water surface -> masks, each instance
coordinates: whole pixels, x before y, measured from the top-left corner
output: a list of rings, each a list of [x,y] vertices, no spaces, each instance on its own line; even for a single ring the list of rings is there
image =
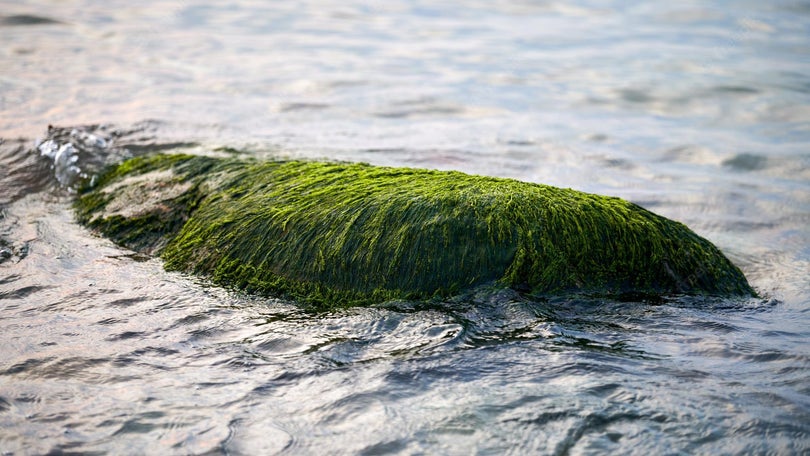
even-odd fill
[[[30,0],[24,3],[0,1],[0,343],[0,454],[87,453],[132,454],[536,454],[800,454],[810,449],[810,6],[799,1],[650,3],[521,1],[387,2],[383,5],[315,0],[291,3],[242,0],[219,5],[194,0],[111,2]],[[742,269],[762,299],[673,298],[662,302],[621,302],[564,298],[539,301],[515,292],[473,291],[445,302],[391,304],[313,315],[293,301],[234,293],[197,278],[163,271],[161,261],[120,248],[74,223],[71,179],[130,156],[178,146],[202,154],[227,145],[260,157],[305,157],[460,170],[620,196],[687,225],[716,244]],[[42,147],[49,124],[67,127],[54,150]]]

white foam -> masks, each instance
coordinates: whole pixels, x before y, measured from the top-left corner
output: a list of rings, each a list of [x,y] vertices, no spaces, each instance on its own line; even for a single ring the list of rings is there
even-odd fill
[[[52,168],[54,171],[54,176],[61,185],[70,188],[77,178],[81,176],[81,170],[76,164],[79,158],[77,149],[70,142],[60,145],[55,140],[47,140],[38,146],[41,155],[49,158],[53,160]]]

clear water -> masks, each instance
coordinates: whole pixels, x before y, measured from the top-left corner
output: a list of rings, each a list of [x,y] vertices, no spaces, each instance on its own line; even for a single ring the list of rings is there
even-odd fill
[[[33,0],[0,2],[0,238],[0,454],[87,453],[130,454],[596,454],[798,454],[810,451],[810,4],[798,1],[627,2],[483,1],[434,2],[390,1],[378,6],[355,1],[259,2]],[[400,303],[313,316],[292,302],[229,292],[193,277],[164,272],[159,260],[133,254],[75,224],[70,207],[71,193],[58,182],[70,177],[69,165],[88,170],[119,158],[111,149],[142,153],[146,146],[180,142],[199,152],[223,145],[245,148],[260,156],[285,155],[447,169],[509,177],[624,197],[684,223],[719,246],[743,270],[764,299],[740,300],[677,299],[662,303],[556,300],[538,303],[516,293],[471,294],[436,304]],[[56,168],[35,146],[51,124],[71,127],[98,123],[111,126],[86,131],[108,134],[117,129],[125,134]]]

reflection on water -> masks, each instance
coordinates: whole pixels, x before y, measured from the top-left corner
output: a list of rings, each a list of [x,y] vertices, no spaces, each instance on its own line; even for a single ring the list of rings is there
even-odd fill
[[[793,1],[689,4],[656,4],[463,1],[437,5],[414,0],[370,6],[354,2],[265,3],[242,0],[221,6],[194,1],[101,4],[80,1],[3,3],[0,12],[0,222],[0,454],[105,453],[355,454],[584,453],[799,453],[810,451],[810,313],[810,203],[808,9]],[[73,179],[134,155],[172,147],[204,154],[224,144],[258,156],[314,157],[446,169],[510,177],[625,197],[686,224],[718,245],[743,271],[765,298],[739,301],[679,297],[649,303],[577,299],[539,300],[510,291],[474,290],[446,302],[398,303],[312,315],[293,302],[230,292],[197,278],[164,272],[160,261],[124,250],[74,224],[71,205]],[[54,144],[41,141],[49,124],[63,125]]]

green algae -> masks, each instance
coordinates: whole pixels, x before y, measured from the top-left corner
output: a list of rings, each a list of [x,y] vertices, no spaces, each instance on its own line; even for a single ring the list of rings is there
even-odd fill
[[[87,186],[81,190],[82,195],[75,205],[79,222],[99,231],[119,243],[137,251],[152,253],[160,251],[166,244],[184,225],[204,195],[198,182],[191,182],[191,178],[200,175],[214,164],[214,160],[202,158],[190,160],[191,156],[177,155],[158,155],[149,157],[140,157],[129,160],[103,174],[93,187]]]
[[[78,219],[117,242],[140,251],[159,253],[168,269],[206,275],[216,283],[260,294],[285,295],[299,301],[325,307],[367,304],[395,299],[426,299],[449,296],[475,286],[490,283],[539,295],[584,294],[616,297],[627,293],[658,295],[662,294],[753,295],[745,277],[716,247],[684,226],[620,199],[513,180],[430,170],[310,161],[259,161],[179,155],[158,155],[130,160],[104,174],[97,185],[84,191],[76,203]],[[127,191],[149,195],[133,202]]]

